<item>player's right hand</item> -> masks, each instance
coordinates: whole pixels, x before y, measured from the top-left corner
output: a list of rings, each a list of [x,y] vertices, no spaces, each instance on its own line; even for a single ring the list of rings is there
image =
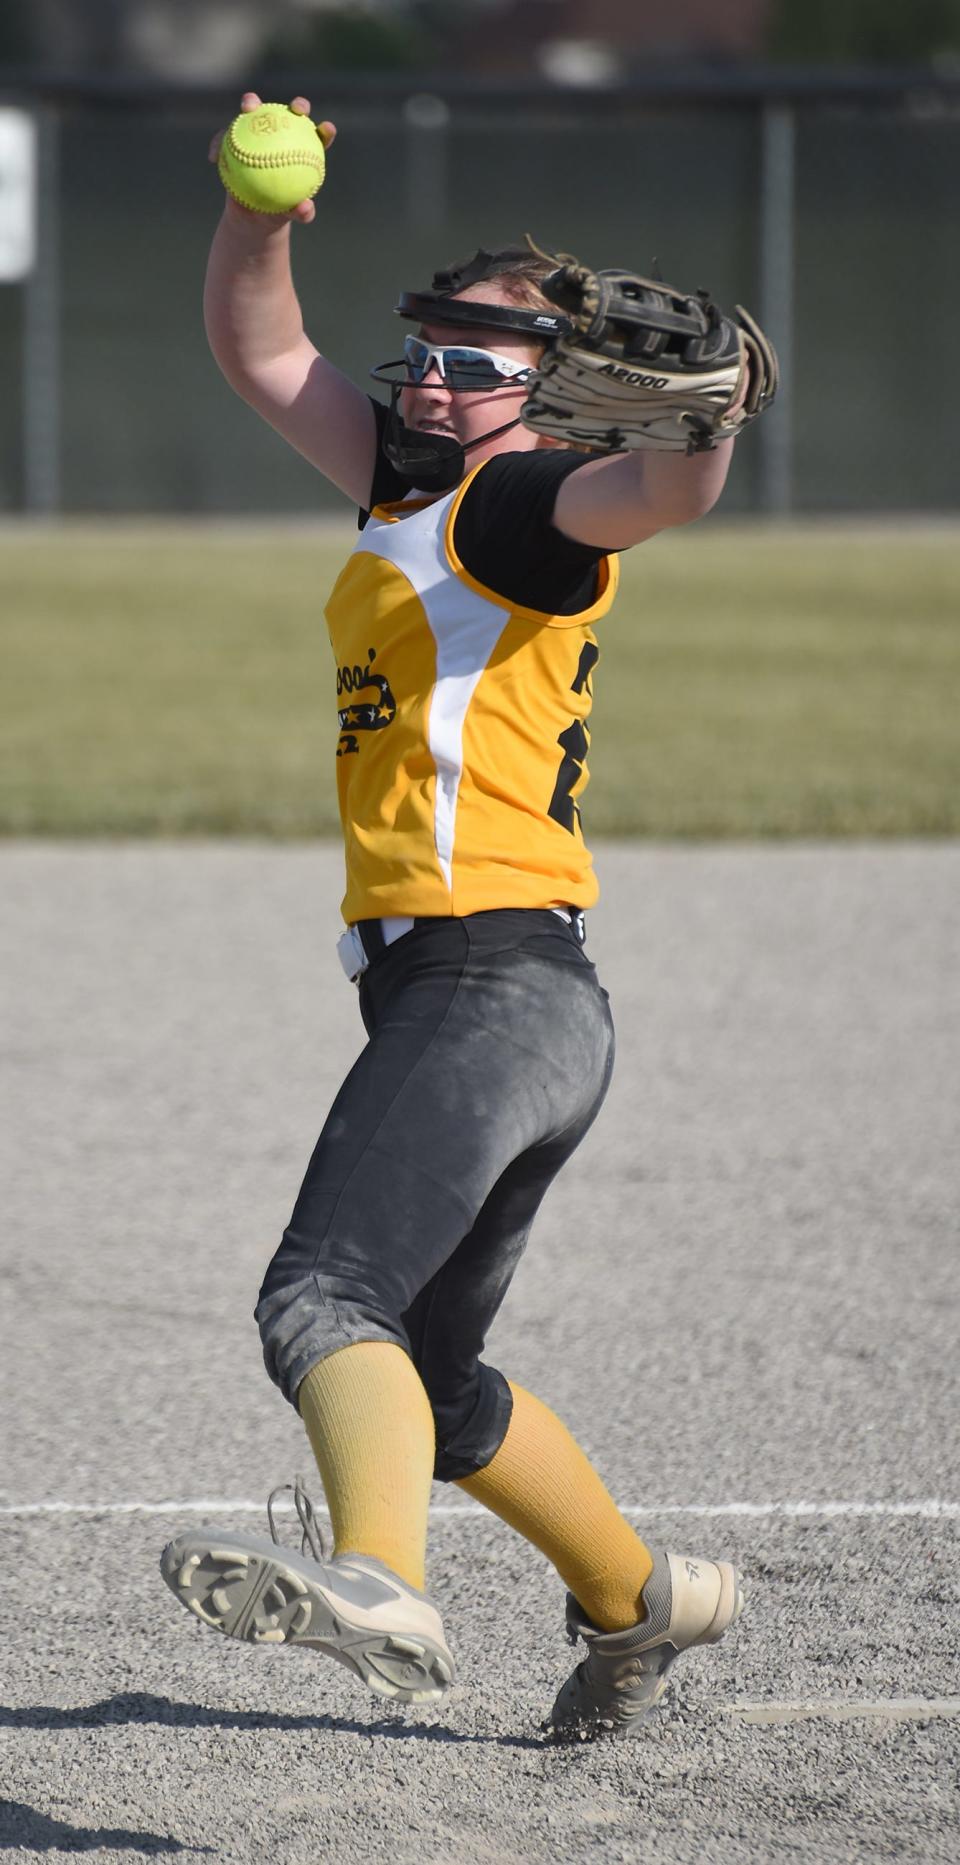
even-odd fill
[[[287,214],[269,215],[244,207],[226,194],[226,212],[232,217],[240,217],[244,222],[270,226],[286,221],[308,224],[314,220],[316,211],[314,200],[304,200]],[[330,120],[323,120],[317,126],[325,149],[329,149],[337,134],[336,127]],[[248,113],[259,108],[262,100],[256,93],[249,91],[243,94],[240,107],[242,113]],[[208,153],[208,160],[216,166],[226,129],[220,131],[212,138]],[[309,117],[311,112],[310,101],[298,95],[291,101],[290,108],[297,113]]]

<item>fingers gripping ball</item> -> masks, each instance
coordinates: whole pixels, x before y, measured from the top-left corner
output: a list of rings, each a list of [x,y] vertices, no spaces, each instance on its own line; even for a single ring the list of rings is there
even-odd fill
[[[224,135],[218,159],[218,172],[227,191],[243,207],[266,214],[289,213],[302,201],[314,196],[322,184],[325,176],[325,151],[320,132],[311,119],[282,104],[264,103],[254,110],[237,116]]]

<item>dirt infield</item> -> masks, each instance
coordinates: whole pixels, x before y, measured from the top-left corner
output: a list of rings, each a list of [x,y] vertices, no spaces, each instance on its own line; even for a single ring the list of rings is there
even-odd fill
[[[354,995],[334,961],[340,857],[333,849],[235,845],[7,845],[0,853],[0,971],[10,990],[3,1018],[6,1345],[1,1376],[6,1436],[0,1515],[4,1577],[1,1848],[9,1858],[178,1856],[351,1865],[544,1865],[656,1860],[658,1865],[955,1859],[960,1851],[958,1356],[957,923],[960,845],[600,848],[604,895],[588,940],[612,999],[619,1035],[618,1074],[604,1115],[546,1204],[487,1356],[560,1410],[648,1539],[742,1562],[750,1598],[740,1628],[719,1648],[684,1659],[663,1710],[639,1740],[554,1749],[539,1726],[573,1657],[562,1636],[562,1588],[543,1558],[452,1489],[436,1488],[430,1576],[460,1668],[456,1689],[430,1712],[387,1712],[340,1669],[297,1653],[233,1646],[179,1613],[155,1570],[159,1549],[181,1519],[254,1523],[267,1489],[309,1463],[297,1422],[264,1378],[250,1309],[328,1101],[362,1039]]]

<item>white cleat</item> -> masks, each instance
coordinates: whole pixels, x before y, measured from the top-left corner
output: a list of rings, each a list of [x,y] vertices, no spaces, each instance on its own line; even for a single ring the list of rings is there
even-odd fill
[[[558,1739],[590,1739],[602,1734],[627,1735],[636,1733],[655,1706],[666,1687],[669,1669],[681,1652],[693,1646],[718,1642],[739,1616],[745,1600],[740,1576],[732,1565],[659,1551],[641,1596],[646,1616],[630,1629],[604,1633],[589,1620],[573,1596],[567,1595],[567,1631],[572,1643],[583,1637],[589,1648],[587,1658],[579,1664],[558,1694],[548,1725]]]
[[[356,1674],[373,1691],[403,1704],[439,1700],[454,1680],[454,1666],[435,1604],[372,1556],[345,1554],[326,1560],[312,1528],[310,1541],[317,1554],[289,1550],[275,1541],[206,1527],[182,1533],[164,1549],[160,1563],[162,1576],[182,1605],[210,1628],[254,1644],[296,1644],[327,1654]]]

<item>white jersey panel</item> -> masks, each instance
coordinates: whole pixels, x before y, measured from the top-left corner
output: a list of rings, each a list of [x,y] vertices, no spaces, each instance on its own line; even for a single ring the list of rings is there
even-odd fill
[[[418,595],[437,647],[437,680],[429,706],[428,743],[437,771],[434,833],[437,856],[447,887],[451,889],[457,803],[463,768],[463,727],[470,702],[508,619],[509,603],[500,605],[468,588],[455,574],[445,550],[445,531],[456,489],[451,494],[395,522],[370,517],[354,549],[358,552],[368,552],[392,562]]]

